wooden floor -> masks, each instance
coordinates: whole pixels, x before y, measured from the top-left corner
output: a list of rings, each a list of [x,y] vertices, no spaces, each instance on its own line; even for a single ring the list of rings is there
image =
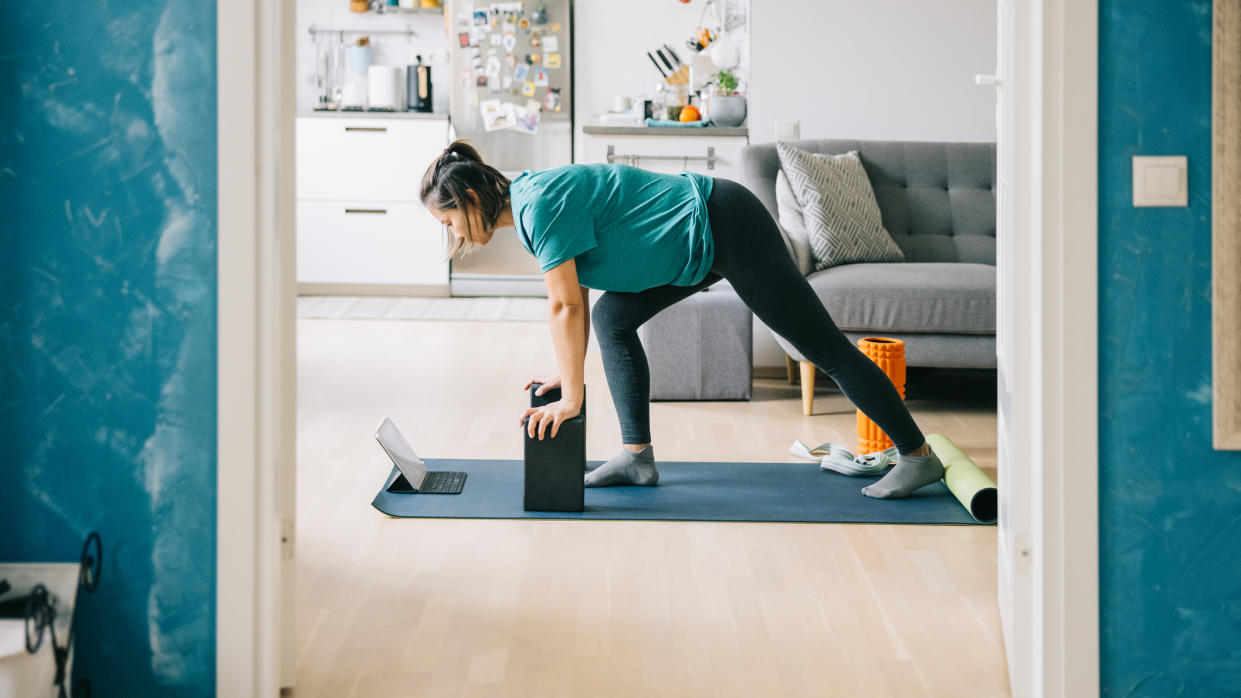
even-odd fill
[[[555,368],[550,338],[543,323],[299,320],[297,698],[369,696],[748,696],[1008,696],[996,596],[996,528],[949,526],[389,519],[368,504],[391,467],[371,436],[378,420],[390,415],[424,457],[521,458],[518,419],[527,398],[521,387],[530,374]],[[799,390],[781,378],[758,379],[752,402],[652,404],[653,436],[659,459],[783,461],[792,440],[854,442],[855,414],[841,395],[820,388],[812,417],[802,417]],[[909,404],[924,432],[945,432],[994,477],[996,425],[993,376],[937,376],[911,383]],[[588,458],[608,458],[619,448],[618,428],[596,351],[586,360],[591,409]]]

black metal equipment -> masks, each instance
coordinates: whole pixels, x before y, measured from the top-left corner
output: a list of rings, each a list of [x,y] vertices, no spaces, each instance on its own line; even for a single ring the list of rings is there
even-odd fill
[[[35,654],[41,648],[45,630],[49,633],[56,665],[55,685],[58,689],[59,698],[68,698],[69,694],[66,689],[66,667],[74,639],[76,613],[70,618],[68,636],[63,646],[57,642],[55,625],[56,611],[50,592],[43,584],[38,584],[25,597],[3,598],[10,588],[6,580],[0,580],[0,618],[25,618],[25,645],[28,653]],[[80,556],[78,586],[91,594],[98,586],[102,565],[102,549],[100,536],[95,531],[87,536]],[[91,684],[84,678],[80,678],[72,692],[73,698],[89,698]]]

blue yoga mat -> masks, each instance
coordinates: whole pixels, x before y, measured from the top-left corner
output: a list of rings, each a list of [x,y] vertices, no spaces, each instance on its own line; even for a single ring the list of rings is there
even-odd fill
[[[820,469],[815,463],[661,462],[659,486],[591,488],[585,490],[585,512],[577,513],[523,511],[524,464],[516,460],[425,459],[429,469],[468,472],[463,491],[456,495],[390,494],[386,489],[399,474],[395,466],[371,505],[392,517],[441,518],[537,518],[560,519],[922,524],[952,524],[979,525],[941,482],[922,488],[904,500],[879,500],[863,496],[859,490],[879,477],[851,477]]]

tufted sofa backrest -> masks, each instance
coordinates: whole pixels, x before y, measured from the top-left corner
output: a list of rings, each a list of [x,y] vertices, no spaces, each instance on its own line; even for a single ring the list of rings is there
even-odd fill
[[[837,140],[803,140],[788,143],[813,153],[840,154],[857,150],[872,184],[884,225],[910,262],[962,262],[995,264],[996,208],[994,187],[996,167],[996,145],[989,143],[959,143]],[[775,186],[780,165],[775,142],[748,146],[741,152],[746,186],[757,195],[778,221]]]

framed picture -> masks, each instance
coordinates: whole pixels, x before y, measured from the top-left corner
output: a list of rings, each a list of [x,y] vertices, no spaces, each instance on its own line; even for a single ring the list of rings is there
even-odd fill
[[[1214,448],[1221,450],[1241,450],[1241,195],[1241,49],[1241,4],[1234,2],[1215,2],[1213,35],[1212,166],[1212,328],[1213,436]]]

